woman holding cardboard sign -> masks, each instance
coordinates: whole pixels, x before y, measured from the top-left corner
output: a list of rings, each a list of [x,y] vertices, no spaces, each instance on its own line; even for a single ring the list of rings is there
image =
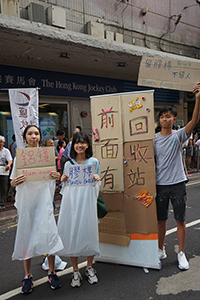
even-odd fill
[[[58,221],[58,231],[63,242],[65,248],[59,253],[70,257],[73,269],[72,279],[70,283],[72,287],[79,287],[81,284],[82,277],[78,267],[78,256],[87,256],[87,265],[85,273],[89,283],[93,284],[98,282],[95,269],[92,268],[92,266],[94,255],[99,255],[98,225],[97,214],[97,199],[99,192],[99,185],[98,181],[100,180],[99,173],[99,163],[97,159],[92,156],[92,150],[88,136],[81,132],[79,132],[74,135],[70,153],[71,160],[65,163],[64,172],[61,178],[61,182],[64,182],[61,192],[62,196],[62,200],[60,210]]]
[[[53,213],[53,205],[52,205],[55,189],[56,180],[60,180],[60,174],[55,171],[51,171],[50,174],[53,180],[26,181],[26,175],[21,175],[17,176],[16,160],[15,158],[11,178],[11,185],[16,187],[16,198],[15,205],[17,209],[19,217],[14,249],[12,260],[16,259],[23,260],[25,272],[25,276],[22,287],[22,293],[29,293],[32,291],[33,279],[31,272],[31,258],[37,256],[43,255],[45,253],[49,253],[48,262],[49,260],[49,266],[48,281],[50,282],[52,290],[61,286],[60,282],[54,270],[54,263],[55,259],[54,254],[63,248],[62,242],[58,234],[55,219]],[[23,135],[24,140],[27,142],[28,147],[37,147],[41,139],[41,133],[39,128],[34,125],[28,125],[25,129]]]

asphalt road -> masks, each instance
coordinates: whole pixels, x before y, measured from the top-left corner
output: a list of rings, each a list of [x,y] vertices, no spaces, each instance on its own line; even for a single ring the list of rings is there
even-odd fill
[[[190,269],[187,271],[182,271],[178,269],[176,260],[178,247],[177,235],[175,231],[170,229],[176,228],[176,224],[173,218],[173,213],[170,208],[168,224],[167,225],[166,248],[168,257],[163,262],[161,271],[157,270],[149,269],[149,273],[145,273],[143,268],[96,262],[94,266],[98,273],[99,283],[93,286],[88,283],[84,275],[84,267],[85,257],[81,258],[82,265],[81,272],[83,276],[83,281],[80,288],[73,289],[69,284],[71,276],[71,265],[69,259],[61,257],[68,262],[67,268],[63,271],[58,273],[62,286],[59,290],[52,290],[47,282],[47,272],[41,269],[42,257],[32,259],[32,272],[34,276],[35,285],[31,294],[25,295],[20,294],[22,281],[24,274],[22,261],[12,261],[11,258],[16,230],[16,226],[9,226],[0,228],[0,295],[0,300],[7,299],[12,299],[16,300],[26,296],[30,299],[58,299],[105,300],[131,299],[138,300],[156,299],[163,300],[199,300],[200,298],[200,231],[200,181],[193,181],[188,184],[187,189],[188,200],[187,203],[187,216],[186,223],[188,227],[185,249],[186,254],[190,264]]]

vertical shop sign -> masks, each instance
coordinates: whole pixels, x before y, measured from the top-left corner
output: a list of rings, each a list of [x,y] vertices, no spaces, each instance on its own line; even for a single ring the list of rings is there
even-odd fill
[[[18,148],[22,148],[25,147],[25,143],[23,140],[23,133],[25,128],[29,125],[34,125],[38,126],[38,89],[36,88],[27,88],[23,89],[9,89],[9,96],[12,118],[13,122],[13,126],[15,134],[17,145]]]

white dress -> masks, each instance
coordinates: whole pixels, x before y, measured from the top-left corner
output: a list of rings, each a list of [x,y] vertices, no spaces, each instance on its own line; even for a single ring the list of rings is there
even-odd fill
[[[99,194],[99,182],[95,182],[94,185],[80,186],[72,186],[64,185],[61,191],[62,197],[61,205],[60,210],[58,221],[58,231],[63,243],[64,249],[58,253],[65,256],[70,256],[74,257],[81,256],[86,256],[99,255],[100,253],[99,247],[98,230],[97,205],[97,198]],[[96,168],[95,174],[99,174],[99,161],[95,158],[89,158],[82,164],[87,165],[95,164]],[[78,165],[75,160],[71,159],[74,163],[74,164]],[[69,160],[66,164],[70,164]]]
[[[18,186],[16,188],[15,207],[17,208],[18,216],[18,224],[15,241],[14,250],[12,257],[13,260],[17,259],[24,260],[45,254],[53,255],[63,248],[63,245],[61,239],[58,234],[57,228],[53,212],[53,202],[56,180],[44,180],[42,181],[37,181],[25,182]],[[13,179],[17,176],[16,171],[16,161],[14,160],[13,170],[10,178]]]

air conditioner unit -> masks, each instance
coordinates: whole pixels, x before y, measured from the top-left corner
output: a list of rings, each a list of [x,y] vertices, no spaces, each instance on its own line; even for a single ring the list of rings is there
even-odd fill
[[[104,26],[103,24],[92,21],[90,21],[86,24],[87,34],[97,37],[102,38],[104,38]]]
[[[107,31],[106,29],[105,34],[105,38],[109,40],[113,40],[114,42],[114,32],[110,31]]]
[[[31,21],[37,22],[45,24],[46,23],[45,20],[45,10],[44,6],[36,3],[31,2],[27,7],[28,9],[28,19]]]
[[[66,28],[66,10],[64,8],[52,5],[47,8],[47,24],[50,25],[62,28]]]
[[[117,33],[115,35],[115,41],[123,43],[123,34]]]
[[[14,0],[1,0],[0,5],[1,3],[1,13],[4,14],[15,17],[20,17],[19,12],[19,2],[18,2]]]

